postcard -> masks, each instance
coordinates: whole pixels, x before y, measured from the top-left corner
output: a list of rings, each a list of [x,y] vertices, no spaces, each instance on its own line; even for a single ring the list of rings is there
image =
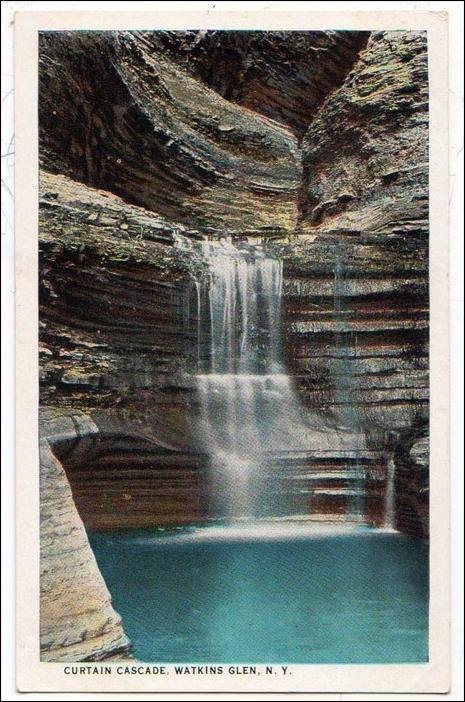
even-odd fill
[[[168,3],[159,12],[16,12],[17,520],[17,682],[19,691],[169,692],[445,692],[449,684],[448,370],[447,71],[447,13],[310,11],[272,7],[229,10]]]

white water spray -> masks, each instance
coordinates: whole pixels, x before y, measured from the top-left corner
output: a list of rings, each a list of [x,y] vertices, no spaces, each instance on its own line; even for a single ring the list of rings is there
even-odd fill
[[[307,518],[312,511],[312,489],[295,489],[285,474],[291,462],[310,455],[327,456],[341,455],[346,460],[356,457],[367,447],[362,432],[353,432],[347,427],[328,426],[327,419],[307,409],[304,416],[291,379],[283,370],[281,342],[282,262],[266,254],[263,243],[234,245],[230,240],[193,242],[180,235],[176,241],[178,247],[201,255],[208,265],[208,275],[190,287],[185,305],[184,320],[191,339],[196,342],[197,370],[196,380],[199,402],[198,446],[208,457],[208,465],[203,492],[209,500],[203,504],[209,515],[234,521],[296,516]],[[325,479],[326,471],[311,471],[311,480]],[[352,499],[357,501],[357,519],[361,513],[357,491]],[[191,328],[191,319],[195,319],[196,329]]]
[[[386,486],[385,493],[384,523],[383,525],[384,529],[391,531],[395,530],[396,525],[395,521],[395,464],[392,457],[387,460]]]
[[[209,339],[203,347],[200,340],[198,352],[200,362],[197,380],[201,409],[201,429],[210,462],[212,511],[215,515],[232,519],[270,516],[273,511],[273,499],[261,473],[266,454],[285,450],[302,448],[303,428],[299,405],[288,376],[284,374],[281,366],[280,319],[282,279],[282,262],[265,255],[261,246],[239,248],[228,242],[204,243],[204,254],[209,263],[210,281],[202,287],[198,306],[199,340]]]

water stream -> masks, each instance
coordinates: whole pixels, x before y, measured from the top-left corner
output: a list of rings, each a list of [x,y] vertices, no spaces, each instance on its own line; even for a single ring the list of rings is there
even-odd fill
[[[387,462],[387,474],[385,496],[385,501],[384,522],[383,526],[385,530],[391,531],[395,530],[395,464],[393,458],[389,458]]]
[[[211,512],[216,516],[233,520],[270,516],[281,510],[262,476],[267,455],[281,451],[301,449],[308,429],[304,428],[299,404],[289,377],[284,373],[281,362],[281,319],[282,262],[265,254],[261,246],[238,247],[226,242],[205,242],[203,252],[208,262],[210,273],[209,281],[198,290],[198,348],[199,370],[197,381],[201,410],[201,431],[210,460],[210,486]]]

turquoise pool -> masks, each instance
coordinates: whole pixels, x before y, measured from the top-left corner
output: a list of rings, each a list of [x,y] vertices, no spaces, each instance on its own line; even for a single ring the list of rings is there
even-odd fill
[[[100,568],[112,595],[114,607],[122,616],[126,632],[133,643],[135,658],[153,662],[309,663],[399,663],[427,661],[428,599],[428,545],[418,540],[397,534],[365,529],[316,529],[278,525],[274,527],[198,528],[167,530],[135,530],[90,534],[90,540]]]

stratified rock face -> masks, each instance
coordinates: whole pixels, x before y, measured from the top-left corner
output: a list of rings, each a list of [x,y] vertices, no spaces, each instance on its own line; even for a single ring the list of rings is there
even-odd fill
[[[369,433],[403,431],[428,418],[428,301],[425,252],[414,245],[410,247],[398,238],[383,238],[379,241],[361,232],[355,240],[344,241],[330,232],[312,241],[300,241],[279,247],[285,260],[285,274],[284,287],[287,335],[287,359],[299,380],[303,397],[310,406],[334,417],[336,422],[360,427]]]
[[[309,404],[337,417],[337,421],[361,427],[375,444],[396,445],[401,455],[414,435],[421,435],[428,422],[428,341],[429,329],[428,270],[428,87],[426,34],[414,32],[375,32],[342,86],[329,96],[307,131],[303,144],[303,179],[300,195],[299,238],[283,247],[288,339],[288,360],[300,377],[302,391]],[[420,534],[427,534],[427,468],[423,466],[423,476],[412,485],[416,505],[408,518],[402,517],[402,527]],[[405,469],[401,481],[404,489],[407,479]]]
[[[428,132],[428,96],[426,34],[411,32],[382,32],[374,34],[341,88],[330,95],[306,133],[303,145],[303,182],[300,194],[300,240],[285,249],[288,277],[286,292],[291,349],[290,355],[310,377],[308,386],[317,404],[332,403],[343,416],[355,405],[357,420],[367,429],[404,430],[427,417],[428,393]]]
[[[93,530],[152,526],[164,524],[176,525],[201,520],[205,517],[200,504],[200,477],[206,458],[197,451],[189,423],[189,407],[178,407],[172,397],[164,400],[154,397],[150,403],[136,402],[131,409],[118,407],[116,411],[109,409],[85,412],[74,409],[65,410],[43,409],[41,413],[41,433],[46,436],[54,455],[65,469],[72,491],[73,499],[87,530]],[[50,484],[44,484],[45,491]]]
[[[67,661],[98,660],[127,655],[130,649],[130,644],[123,630],[120,617],[113,610],[110,597],[91,550],[84,527],[76,509],[68,482],[63,468],[53,453],[47,441],[43,440],[41,444],[41,474],[40,479],[41,501],[40,540],[41,552],[41,579],[40,630],[41,661]]]
[[[330,96],[306,133],[303,144],[303,181],[301,189],[300,216],[302,224],[313,229],[327,229],[349,234],[359,231],[376,233],[379,239],[397,235],[418,245],[426,242],[428,227],[428,76],[426,32],[375,32],[342,87]]]
[[[112,407],[126,397],[141,400],[141,394],[169,384],[178,372],[188,370],[196,332],[195,320],[184,319],[189,282],[194,274],[201,278],[205,265],[199,254],[176,246],[176,238],[199,235],[154,213],[127,204],[112,194],[91,189],[64,176],[41,173],[40,232],[39,248],[41,271],[39,295],[40,317],[41,401],[49,406],[80,408]]]
[[[369,32],[317,31],[272,32],[254,31],[191,31],[187,32],[163,32],[153,35],[152,41],[163,48],[174,61],[181,65],[193,76],[200,79],[224,97],[229,100],[290,127],[297,136],[302,137],[321,104],[333,87],[341,84],[368,38]]]
[[[126,200],[192,226],[239,232],[260,229],[265,233],[279,229],[294,229],[297,213],[295,193],[300,181],[300,161],[295,137],[289,130],[266,118],[232,104],[189,75],[166,56],[145,33],[42,33],[40,41],[40,162],[46,169],[67,175],[90,186],[112,191]]]

